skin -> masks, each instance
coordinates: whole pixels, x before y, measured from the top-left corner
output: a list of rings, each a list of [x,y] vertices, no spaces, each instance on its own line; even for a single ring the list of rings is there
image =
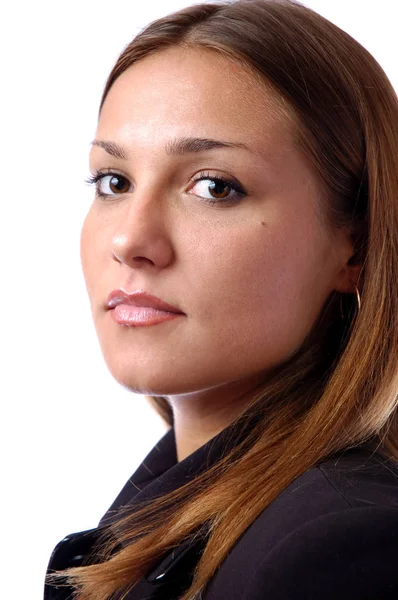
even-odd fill
[[[95,139],[115,142],[126,148],[127,160],[113,157],[104,149],[93,144],[90,154],[90,171],[110,169],[122,177],[122,194],[115,185],[110,187],[111,175],[96,185],[110,197],[95,197],[83,224],[81,235],[81,261],[95,326],[104,358],[113,378],[136,394],[167,396],[174,412],[177,456],[179,462],[225,428],[245,406],[244,395],[258,385],[268,370],[289,358],[300,347],[332,291],[355,294],[358,268],[347,264],[354,251],[346,231],[328,231],[320,220],[319,188],[313,171],[295,148],[289,121],[282,118],[270,91],[246,69],[234,61],[208,50],[165,49],[130,66],[113,84],[102,108]],[[127,327],[116,324],[105,307],[108,292],[121,286],[128,291],[145,290],[182,310],[185,316],[148,327]],[[219,148],[169,157],[164,146],[170,139],[191,136],[245,143],[250,148]],[[204,198],[237,197],[227,185],[215,190],[213,180],[193,181],[202,171],[236,180],[249,192],[236,203],[208,205]]]

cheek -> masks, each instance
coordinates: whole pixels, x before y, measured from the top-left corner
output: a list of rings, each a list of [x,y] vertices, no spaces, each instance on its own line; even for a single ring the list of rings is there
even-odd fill
[[[90,242],[91,235],[90,234],[90,219],[88,214],[85,219],[82,226],[81,230],[80,239],[80,256],[83,273],[87,283],[89,254],[89,250],[91,245]]]
[[[101,242],[101,229],[100,224],[91,208],[82,225],[80,237],[80,256],[82,269],[87,289],[90,295],[93,291],[93,286],[96,280],[98,280],[98,269],[100,262],[100,257],[103,252],[103,245]]]
[[[296,348],[308,332],[321,306],[325,289],[317,251],[318,238],[315,231],[289,227],[271,231],[264,228],[256,233],[251,230],[239,235],[231,235],[229,245],[225,246],[225,238],[218,243],[216,238],[201,255],[203,268],[197,281],[202,287],[198,297],[204,302],[199,309],[201,316],[219,342],[244,347],[261,348],[263,344],[274,343],[277,354],[283,355]]]
[[[230,309],[241,310],[246,306],[260,306],[265,301],[278,308],[285,294],[290,298],[304,287],[314,268],[314,252],[311,247],[312,241],[296,235],[292,231],[282,230],[273,233],[259,234],[250,230],[238,235],[231,235],[226,245],[224,236],[218,241],[213,237],[210,243],[201,245],[197,250],[201,255],[200,263],[203,280],[207,282],[207,292],[211,298],[215,293],[226,302]]]

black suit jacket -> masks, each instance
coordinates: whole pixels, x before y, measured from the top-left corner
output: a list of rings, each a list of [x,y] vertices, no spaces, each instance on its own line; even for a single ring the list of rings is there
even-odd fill
[[[297,478],[262,512],[237,542],[212,579],[202,596],[202,600],[398,600],[398,466],[375,452],[367,444],[335,454]],[[112,528],[118,509],[175,489],[217,460],[225,449],[227,428],[183,460],[177,463],[174,429],[171,428],[152,449],[127,483],[99,524],[107,524]],[[167,553],[127,596],[125,600],[176,600],[190,582],[192,571],[204,548],[206,538],[204,534],[193,543],[188,540]],[[98,536],[98,528],[69,535],[56,546],[49,561],[48,571],[79,565],[90,552]],[[64,600],[72,598],[71,589],[46,585],[44,600]]]

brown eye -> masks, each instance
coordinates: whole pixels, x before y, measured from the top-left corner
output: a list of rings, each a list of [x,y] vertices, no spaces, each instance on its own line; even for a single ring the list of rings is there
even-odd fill
[[[90,185],[95,185],[96,197],[112,197],[128,192],[129,186],[128,180],[123,176],[116,173],[108,173],[108,174],[97,171],[95,175],[86,179],[85,182]]]
[[[194,187],[196,190],[198,195],[205,198],[208,197],[206,194],[210,194],[210,198],[219,199],[228,198],[231,192],[231,187],[228,182],[224,181],[220,179],[214,179],[207,178],[205,179],[198,180]]]
[[[209,186],[209,190],[213,197],[219,198],[223,198],[228,197],[229,194],[231,190],[230,186],[222,181],[217,180],[219,181],[213,181],[211,185]]]
[[[225,204],[229,203],[231,204],[238,203],[248,193],[238,183],[220,176],[212,176],[207,173],[203,173],[195,180],[195,185],[190,189],[195,191],[195,195],[200,196],[207,204]],[[193,193],[192,191],[187,193]]]
[[[128,191],[129,185],[127,179],[120,175],[116,174],[111,175],[103,176],[102,181],[104,181],[107,177],[111,177],[108,183],[111,192],[116,194],[125,193]],[[106,194],[109,192],[102,192]]]

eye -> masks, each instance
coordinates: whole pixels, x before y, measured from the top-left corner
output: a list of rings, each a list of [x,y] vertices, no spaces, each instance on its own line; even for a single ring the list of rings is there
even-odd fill
[[[243,196],[247,195],[246,190],[236,181],[220,176],[212,176],[207,172],[205,173],[200,173],[198,177],[194,179],[195,185],[190,189],[198,188],[199,192],[192,195],[197,195],[205,200],[208,204],[233,204],[239,202]]]
[[[128,192],[129,186],[128,179],[118,173],[112,172],[106,173],[104,172],[96,171],[94,175],[89,177],[85,181],[87,184],[96,186],[96,196],[111,196],[121,194]]]
[[[186,193],[200,197],[207,203],[212,205],[217,204],[237,204],[248,193],[241,184],[234,180],[220,176],[212,176],[207,172],[202,172],[194,180],[195,185],[189,189],[199,188],[199,194],[194,194],[190,191]],[[129,192],[129,183],[126,177],[115,172],[96,171],[93,175],[84,180],[87,184],[96,186],[96,195],[99,197],[112,197]]]

